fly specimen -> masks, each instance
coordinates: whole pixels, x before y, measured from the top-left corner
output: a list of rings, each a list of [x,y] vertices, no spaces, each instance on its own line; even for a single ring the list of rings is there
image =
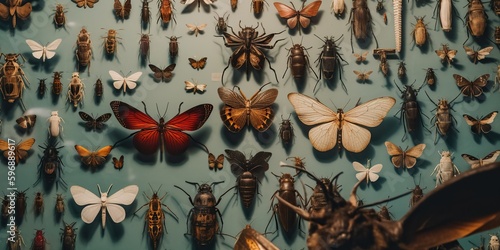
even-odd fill
[[[356,206],[356,190],[362,181],[358,181],[352,190],[348,202],[341,197],[334,197],[317,177],[313,178],[317,183],[321,183],[321,188],[326,196],[328,205],[316,215],[291,204],[281,197],[276,196],[283,204],[297,212],[301,217],[310,222],[310,228],[306,246],[310,249],[403,249],[426,249],[436,246],[476,233],[498,227],[500,223],[496,216],[500,202],[500,194],[481,194],[481,190],[485,190],[500,178],[500,163],[495,163],[466,172],[438,187],[429,193],[398,221],[381,220],[375,211],[366,207],[388,202],[384,200],[370,205]],[[454,197],[457,193],[467,196],[468,203]],[[388,200],[393,200],[408,194],[407,192]],[[457,208],[449,210],[450,206]]]
[[[371,33],[376,43],[376,47],[379,48],[378,42],[374,34],[372,26],[372,17],[369,9],[367,5],[367,0],[353,0],[353,6],[350,13],[349,21],[351,25],[350,30],[351,28],[351,45],[352,53],[354,53],[353,45],[352,40],[353,35],[357,40],[365,41]]]
[[[226,157],[231,165],[231,172],[237,176],[236,187],[245,208],[249,208],[253,201],[256,193],[257,193],[258,179],[262,177],[265,171],[269,170],[269,166],[268,162],[272,155],[272,153],[262,151],[247,159],[244,154],[239,151],[226,149]]]
[[[276,71],[272,68],[270,60],[268,58],[262,50],[265,49],[273,49],[276,44],[285,39],[277,39],[272,46],[270,44],[275,35],[280,34],[286,30],[276,33],[266,34],[264,27],[263,30],[263,34],[259,36],[259,33],[255,30],[259,27],[259,23],[256,28],[250,27],[241,27],[241,20],[239,24],[241,30],[236,34],[231,26],[227,26],[231,29],[232,34],[225,32],[219,37],[223,37],[225,46],[231,48],[235,48],[231,56],[229,58],[228,65],[224,68],[221,79],[222,84],[224,80],[224,73],[231,64],[235,69],[239,69],[244,65],[246,69],[247,78],[250,78],[250,66],[257,70],[262,70],[266,59],[270,68],[274,73],[277,83],[278,81]]]

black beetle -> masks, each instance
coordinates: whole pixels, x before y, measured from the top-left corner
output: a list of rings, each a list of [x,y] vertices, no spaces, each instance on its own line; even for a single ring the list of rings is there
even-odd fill
[[[284,173],[281,177],[273,173],[277,177],[279,181],[280,187],[277,191],[276,190],[271,198],[273,201],[277,195],[278,196],[297,207],[297,196],[303,201],[302,197],[294,187],[294,178],[289,173]],[[273,216],[277,216],[282,227],[285,232],[291,232],[293,227],[296,223],[297,219],[297,215],[295,211],[289,207],[285,205],[284,206],[280,200],[277,204],[272,205],[273,211],[272,219]],[[271,221],[270,219],[267,225],[265,231],[267,234],[267,229]],[[278,230],[277,227],[275,232]]]
[[[46,78],[42,79],[37,79],[39,80],[38,93],[39,97],[44,97],[46,89],[46,85],[45,82]]]
[[[290,115],[288,119],[283,119],[283,117],[281,117],[282,120],[279,131],[279,135],[281,140],[284,144],[288,144],[293,140],[294,136],[294,130],[292,124],[290,120]]]
[[[318,77],[317,75],[314,71],[310,65],[308,55],[306,55],[307,49],[303,46],[300,44],[295,44],[290,48],[288,53],[289,55],[287,62],[287,68],[284,73],[282,78],[284,77],[289,67],[290,69],[291,67],[291,73],[294,78],[300,78],[304,77],[306,68],[307,66],[313,72],[317,79]]]
[[[67,185],[61,176],[63,172],[62,168],[64,165],[59,155],[59,150],[65,146],[57,147],[57,141],[53,140],[49,140],[49,142],[45,143],[45,147],[39,145],[40,148],[43,149],[43,155],[40,160],[38,167],[38,177],[37,181],[33,185],[33,186],[37,185],[43,178],[47,186],[55,182],[56,182],[56,186],[60,183],[64,189]]]

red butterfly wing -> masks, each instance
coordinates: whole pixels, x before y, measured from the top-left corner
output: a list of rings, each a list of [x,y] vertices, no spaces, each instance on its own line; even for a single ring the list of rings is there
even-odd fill
[[[174,155],[178,155],[182,154],[186,150],[189,145],[189,136],[185,133],[181,131],[175,130],[167,130],[164,134],[165,149],[169,154]]]
[[[296,26],[299,13],[294,9],[282,3],[278,2],[274,2],[273,4],[277,10],[280,17],[287,19],[287,25],[288,25],[290,29],[294,29]]]
[[[147,130],[143,130],[137,133],[133,138],[133,144],[135,147],[140,153],[148,155],[153,154],[157,151],[160,144],[160,134],[158,130],[154,129],[149,129]]]
[[[322,1],[317,1],[313,2],[304,7],[300,12],[299,19],[300,25],[301,23],[302,28],[306,28],[308,27],[310,23],[310,19],[309,18],[316,16],[321,5]]]
[[[115,116],[122,126],[128,129],[147,129],[149,128],[158,129],[158,122],[148,115],[124,102],[116,101],[112,101],[110,104],[111,107]]]

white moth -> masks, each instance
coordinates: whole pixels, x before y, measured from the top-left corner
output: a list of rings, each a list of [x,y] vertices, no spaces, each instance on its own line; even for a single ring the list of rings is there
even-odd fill
[[[196,92],[204,92],[207,86],[206,84],[196,84],[192,82],[188,81],[185,81],[185,89],[189,91],[190,90],[192,90],[193,94],[196,94]]]
[[[356,173],[356,178],[360,181],[364,179],[366,179],[366,183],[378,181],[379,177],[378,173],[382,170],[383,165],[381,164],[377,164],[373,166],[370,167],[370,160],[368,160],[367,165],[367,167],[363,166],[361,163],[354,161],[353,164],[354,169],[359,173]]]
[[[90,191],[80,186],[71,186],[70,191],[76,203],[81,206],[85,206],[81,213],[81,217],[84,222],[88,224],[93,223],[100,210],[102,217],[102,228],[105,229],[106,215],[108,212],[113,222],[118,223],[122,222],[125,218],[126,214],[125,209],[119,205],[130,205],[135,199],[139,190],[138,185],[129,185],[108,197],[108,194],[112,186],[111,184],[106,193],[103,193],[99,185],[97,185],[100,195],[100,198]]]
[[[208,24],[203,24],[196,26],[198,25],[192,24],[186,24],[187,28],[188,28],[190,33],[194,33],[196,37],[197,37],[199,33],[203,33],[202,32],[205,28],[207,25]]]
[[[331,8],[335,15],[339,17],[343,15],[345,10],[345,4],[344,0],[332,0]]]
[[[48,119],[49,125],[49,129],[48,129],[50,137],[58,137],[63,128],[61,124],[61,122],[65,122],[64,121],[59,115],[58,117],[58,111],[53,111],[52,110],[51,115]]]
[[[435,168],[431,174],[431,177],[435,172],[436,174],[436,187],[439,185],[444,183],[444,182],[449,180],[459,174],[460,174],[460,172],[456,166],[452,161],[451,156],[452,158],[452,153],[448,151],[442,151],[441,153],[440,151],[441,158],[439,164],[437,164]]]
[[[400,52],[401,51],[402,41],[401,43],[402,35],[402,0],[394,0],[393,2],[394,20],[395,40],[396,48],[396,52]]]
[[[26,42],[33,52],[32,53],[33,56],[37,59],[43,58],[42,59],[42,61],[45,62],[45,58],[50,59],[54,57],[56,53],[55,52],[55,51],[61,43],[62,39],[59,38],[48,44],[48,45],[44,46],[33,40],[27,39],[26,38]]]
[[[453,8],[452,4],[452,0],[441,0],[440,3],[441,4],[439,7],[439,12],[441,27],[443,31],[447,32],[451,31],[452,23],[452,8]]]
[[[142,73],[143,72],[136,72],[128,76],[123,76],[115,71],[109,69],[109,73],[111,77],[114,81],[113,85],[115,89],[119,90],[119,89],[123,88],[123,92],[126,92],[127,88],[131,89],[135,89],[137,85],[136,81],[141,77]]]

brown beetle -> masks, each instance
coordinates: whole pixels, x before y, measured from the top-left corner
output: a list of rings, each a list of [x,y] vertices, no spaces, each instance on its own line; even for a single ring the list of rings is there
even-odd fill
[[[481,0],[468,0],[468,9],[467,13],[465,17],[467,28],[468,33],[467,34],[467,40],[462,44],[465,44],[469,38],[469,35],[472,35],[474,37],[478,37],[483,35],[485,31],[488,18],[486,14],[484,6]]]
[[[66,22],[66,20],[65,13],[67,12],[62,4],[57,4],[56,7],[54,14],[53,21],[56,27],[57,28],[64,27]]]
[[[61,80],[63,71],[57,72],[58,71],[54,72],[53,73],[53,77],[52,88],[52,93],[55,95],[60,95],[62,91],[62,84]]]
[[[277,203],[272,206],[273,210],[273,214],[271,218],[274,216],[278,216],[279,221],[282,227],[285,232],[291,232],[296,224],[297,220],[297,215],[295,211],[282,203],[281,199],[286,200],[290,204],[297,207],[297,196],[303,201],[302,197],[294,187],[294,178],[289,173],[284,173],[281,177],[273,173],[274,176],[278,178],[280,186],[279,190],[275,191],[271,198],[272,201],[277,197],[281,198]],[[267,229],[271,221],[270,219],[267,225],[265,231],[267,234]],[[279,229],[277,227],[275,232]]]
[[[178,41],[177,40],[181,37],[172,36],[170,37],[166,37],[170,39],[169,44],[169,54],[171,58],[172,59],[176,57],[177,57],[179,49],[178,45]]]
[[[443,136],[446,136],[449,129],[451,128],[453,121],[457,122],[455,118],[451,114],[452,107],[452,103],[459,95],[449,102],[444,98],[438,100],[438,103],[435,103],[426,92],[426,94],[429,99],[436,107],[434,110],[436,110],[436,114],[432,117],[431,122],[436,128],[434,144],[438,143],[437,142],[437,135],[438,133]]]
[[[91,42],[90,35],[85,27],[82,27],[81,31],[80,32],[77,37],[76,46],[77,47],[75,51],[76,57],[78,64],[78,71],[80,71],[80,66],[85,67],[89,66],[88,67],[88,72],[90,75],[90,66],[91,62],[92,54]]]
[[[427,32],[427,28],[425,22],[424,24],[424,20],[425,16],[423,17],[415,17],[415,18],[417,22],[415,25],[415,27],[411,34],[413,39],[413,41],[417,46],[421,46],[424,45],[429,37],[429,33]]]
[[[289,67],[291,69],[291,73],[294,78],[303,78],[305,74],[306,68],[307,67],[312,71],[317,79],[318,77],[317,75],[310,65],[309,58],[306,54],[308,48],[306,48],[300,44],[295,44],[288,50],[288,54],[287,67],[282,77],[283,79]]]
[[[0,60],[2,56],[5,58],[5,64],[1,65],[0,72],[0,92],[2,93],[3,99],[9,103],[13,103],[17,100],[20,100],[20,104],[24,112],[25,108],[22,99],[23,90],[25,87],[25,80],[29,85],[29,81],[21,68],[22,65],[18,63],[18,57],[21,57],[24,62],[24,57],[20,54],[14,54],[12,53],[6,54],[0,53]]]
[[[353,45],[352,40],[353,35],[357,40],[365,41],[371,33],[376,42],[376,46],[378,49],[378,42],[374,34],[372,26],[372,17],[369,9],[367,5],[367,0],[353,0],[353,6],[350,13],[349,21],[351,25],[351,43],[352,53],[354,53]]]

